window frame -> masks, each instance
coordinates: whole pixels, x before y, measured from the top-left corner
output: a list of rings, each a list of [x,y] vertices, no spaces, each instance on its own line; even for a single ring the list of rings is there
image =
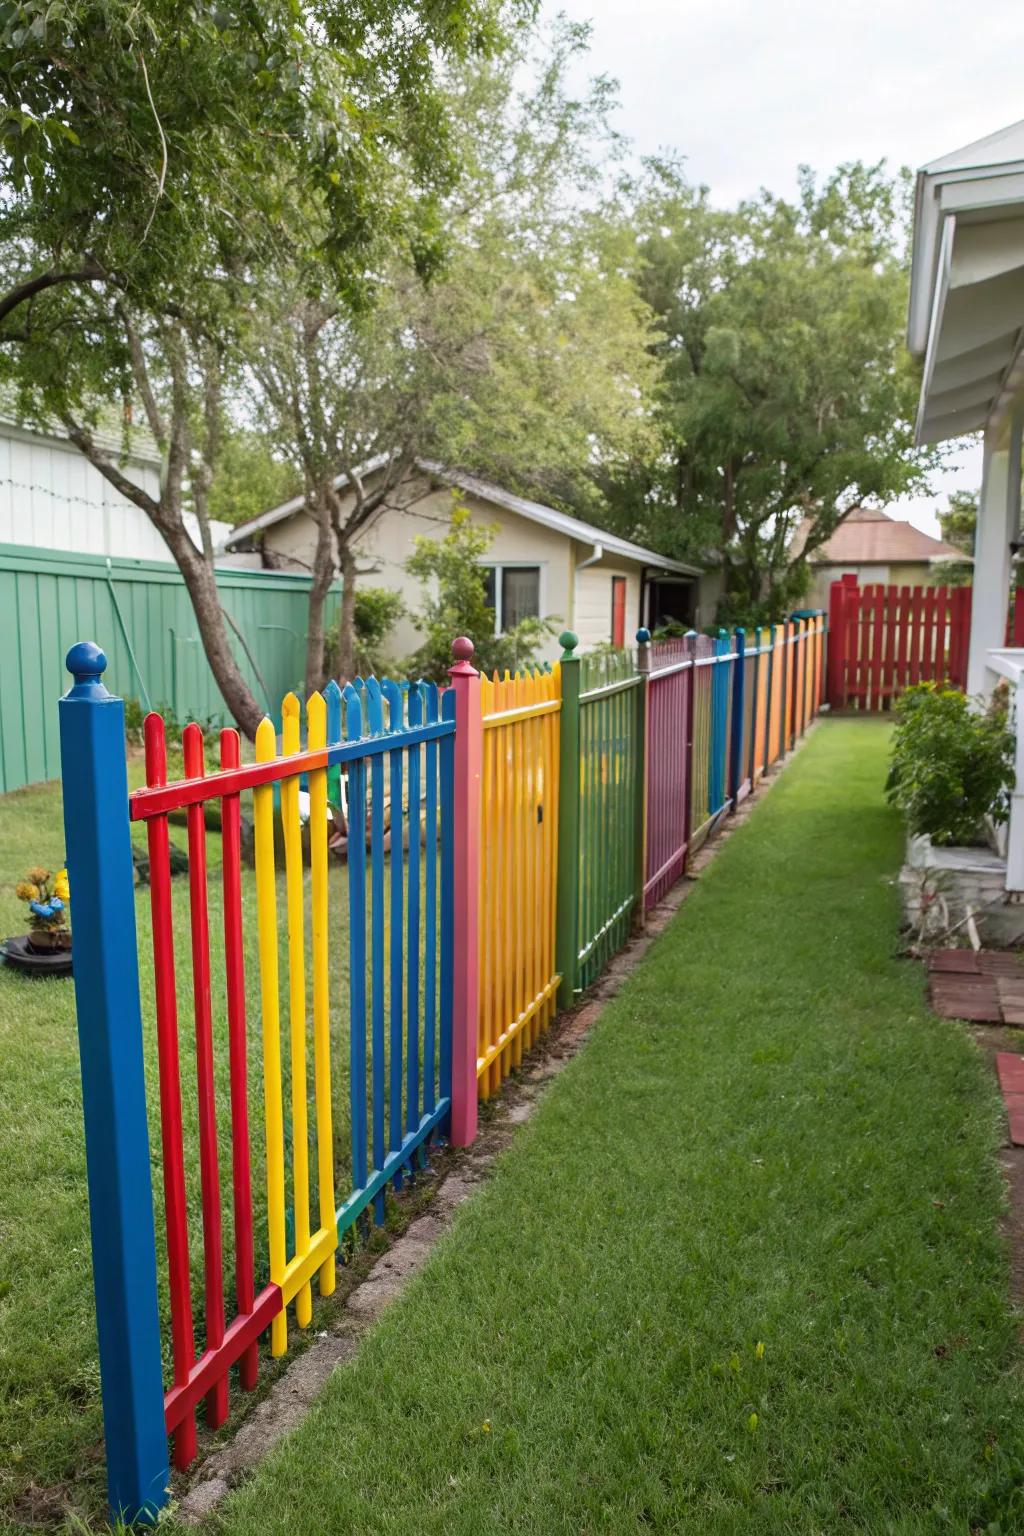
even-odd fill
[[[628,597],[629,593],[628,578],[624,573],[619,572],[611,574],[611,644],[617,648],[624,648],[626,644],[626,634],[628,626]],[[616,597],[620,590],[622,595],[622,636],[621,641],[616,639]]]
[[[496,637],[505,633],[503,607],[503,585],[500,577],[502,572],[508,569],[536,571],[538,576],[538,618],[542,617],[545,611],[546,562],[535,560],[492,560],[482,559],[477,563],[482,572],[494,572],[495,600],[494,604],[495,620],[494,633]]]

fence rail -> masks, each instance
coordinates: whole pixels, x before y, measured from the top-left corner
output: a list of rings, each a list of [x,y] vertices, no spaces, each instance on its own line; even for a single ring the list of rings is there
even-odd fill
[[[451,688],[369,679],[282,703],[280,739],[271,720],[261,723],[250,764],[233,729],[221,731],[215,768],[198,724],[183,731],[183,777],[170,779],[164,721],[152,713],[145,722],[146,786],[127,793],[123,705],[102,686],[105,657],[93,643],[75,645],[67,660],[76,681],[59,706],[95,1285],[111,1508],[118,1516],[152,1518],[166,1498],[168,1436],[178,1468],[196,1456],[198,1407],[215,1428],[227,1418],[232,1368],[243,1391],[256,1385],[264,1333],[274,1356],[287,1350],[290,1312],[299,1329],[311,1323],[314,1292],[332,1294],[339,1246],[363,1219],[384,1222],[386,1191],[421,1166],[433,1141],[472,1142],[479,1099],[493,1094],[562,1004],[571,1004],[684,870],[696,847],[790,747],[817,711],[822,675],[824,620],[818,615],[765,629],[656,643],[641,629],[636,650],[578,656],[570,631],[555,668],[482,680],[470,664],[471,642],[455,641]],[[130,830],[135,820],[148,836],[157,1069],[156,1104],[147,1104]],[[189,862],[187,900],[171,891],[169,817],[185,812]],[[242,869],[241,807],[252,795],[255,870]],[[154,1129],[164,1241],[156,1243],[149,1142]],[[220,872],[207,867],[207,842],[219,822]],[[345,845],[346,865],[331,874],[332,850]]]

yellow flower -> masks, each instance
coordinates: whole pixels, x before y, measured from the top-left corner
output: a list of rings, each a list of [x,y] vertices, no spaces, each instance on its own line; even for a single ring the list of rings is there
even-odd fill
[[[37,885],[28,881],[21,881],[16,887],[16,894],[19,899],[26,901],[38,900],[40,893]]]
[[[45,883],[50,878],[50,872],[41,866],[37,866],[30,869],[27,873],[28,880],[38,885]]]
[[[69,883],[66,869],[61,869],[55,876],[53,884],[53,893],[63,901],[70,901]]]
[[[763,1359],[765,1352],[765,1345],[763,1341],[758,1341],[755,1347],[755,1359],[759,1360]]]
[[[759,1418],[757,1412],[752,1412],[749,1417],[748,1422],[748,1429],[751,1434],[754,1434],[758,1428]]]

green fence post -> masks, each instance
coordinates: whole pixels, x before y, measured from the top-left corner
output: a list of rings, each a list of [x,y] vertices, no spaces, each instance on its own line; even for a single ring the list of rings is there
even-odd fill
[[[556,922],[556,963],[561,977],[558,993],[558,1007],[570,1007],[574,1001],[578,972],[579,843],[580,777],[580,660],[574,653],[579,639],[568,629],[559,637],[563,650],[560,664],[562,701],[560,713],[558,863]]]
[[[652,657],[650,631],[644,626],[636,631],[637,651],[637,669],[642,681],[637,689],[637,739],[638,743],[636,767],[637,774],[636,841],[635,873],[637,896],[637,918],[640,928],[646,925],[646,906],[645,901],[648,797],[647,778],[648,722],[650,675]]]

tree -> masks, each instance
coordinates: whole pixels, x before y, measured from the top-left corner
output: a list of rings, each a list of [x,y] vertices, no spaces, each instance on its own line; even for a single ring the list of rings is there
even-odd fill
[[[444,252],[435,210],[457,172],[438,80],[445,60],[489,55],[530,7],[529,0],[451,0],[447,6],[380,7],[376,0],[242,3],[200,7],[161,0],[13,0],[0,17],[0,167],[6,190],[0,209],[0,373],[15,384],[23,419],[43,424],[58,419],[98,471],[149,515],[183,573],[212,670],[235,719],[251,735],[261,715],[232,653],[217,595],[206,519],[222,448],[222,399],[239,325],[254,304],[267,273],[300,252],[318,265],[336,306],[366,304],[385,253],[401,247],[417,272],[433,269]],[[101,407],[122,399],[128,439],[134,407],[140,406],[164,457],[160,495],[151,498],[134,486],[91,431]],[[191,495],[204,535],[198,551],[182,523],[186,494]]]
[[[844,513],[865,500],[879,505],[907,491],[921,491],[937,454],[915,449],[912,437],[918,378],[902,343],[906,303],[907,198],[905,178],[890,179],[880,166],[844,165],[820,184],[804,169],[795,202],[765,193],[731,211],[713,208],[706,188],[689,187],[675,163],[652,163],[645,182],[633,190],[639,257],[635,279],[663,334],[654,346],[665,371],[653,403],[660,448],[606,483],[616,527],[671,555],[721,563],[725,575],[722,620],[767,618],[804,589],[806,556],[826,540]],[[802,522],[807,539],[794,550],[792,535]]]
[[[261,433],[235,425],[229,418],[222,429],[218,468],[209,489],[208,506],[210,518],[239,525],[292,498],[302,489],[292,464],[274,454]]]
[[[978,492],[954,491],[949,494],[949,504],[947,509],[938,513],[941,535],[944,540],[973,558],[979,499]],[[973,565],[968,560],[962,563],[950,562],[937,567],[932,576],[938,585],[971,585],[973,578]]]
[[[498,528],[473,525],[467,508],[455,506],[447,535],[437,540],[420,534],[405,569],[422,583],[425,594],[416,622],[424,634],[423,643],[406,665],[410,675],[445,683],[452,662],[451,643],[456,636],[468,636],[474,643],[474,663],[485,675],[530,665],[549,628],[541,619],[527,619],[505,634],[495,635],[495,611],[487,603],[480,561],[490,547]]]
[[[540,65],[524,42],[483,66],[454,72],[448,83],[447,114],[463,174],[439,207],[450,258],[427,281],[408,260],[392,259],[374,308],[358,314],[338,307],[306,268],[292,273],[254,319],[249,357],[265,428],[281,454],[290,456],[304,482],[307,510],[317,526],[306,669],[308,686],[323,680],[325,593],[339,570],[344,584],[338,663],[345,675],[352,669],[358,540],[382,508],[404,504],[408,471],[418,456],[489,476],[513,489],[570,505],[593,503],[595,467],[641,449],[649,430],[642,400],[655,374],[648,310],[627,274],[634,239],[619,210],[600,205],[600,180],[618,144],[607,123],[612,98],[603,80],[578,99],[567,89],[568,74],[587,46],[587,30],[561,23],[547,37]],[[581,207],[580,192],[593,195],[593,208]]]

